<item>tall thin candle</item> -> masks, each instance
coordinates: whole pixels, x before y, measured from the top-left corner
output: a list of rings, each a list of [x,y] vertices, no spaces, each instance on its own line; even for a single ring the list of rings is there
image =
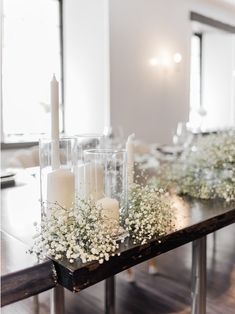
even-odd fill
[[[51,138],[52,142],[51,149],[51,158],[52,172],[48,173],[47,178],[47,201],[52,204],[57,202],[62,206],[68,209],[72,207],[74,202],[75,194],[75,177],[70,169],[62,169],[60,163],[60,149],[59,142],[60,144],[59,131],[59,84],[54,74],[51,83]]]
[[[51,83],[51,137],[53,142],[52,143],[52,169],[58,169],[60,165],[59,156],[59,85],[57,80],[56,79],[56,78],[54,74]]]
[[[129,189],[132,185],[134,181],[134,146],[133,141],[135,137],[135,134],[131,134],[128,138],[126,143],[127,159],[127,171],[128,183],[128,187]]]

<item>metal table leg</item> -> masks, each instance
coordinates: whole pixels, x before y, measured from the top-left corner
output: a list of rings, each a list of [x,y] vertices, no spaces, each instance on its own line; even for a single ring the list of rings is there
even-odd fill
[[[33,295],[33,314],[39,314],[39,295],[35,295],[34,297]]]
[[[109,277],[109,278],[105,280],[105,314],[115,314],[115,277],[113,276],[114,277]]]
[[[61,286],[59,285],[57,286],[51,290],[50,301],[50,314],[64,314],[64,288]]]
[[[33,301],[33,314],[39,314],[40,310],[39,309],[39,295],[34,295],[32,299]],[[35,265],[39,264],[40,260],[39,262],[39,258],[37,258]]]
[[[213,234],[213,255],[215,253],[216,249],[216,231],[214,231]]]
[[[192,314],[206,314],[206,283],[207,279],[206,264],[206,236],[205,236],[193,242],[192,259]]]

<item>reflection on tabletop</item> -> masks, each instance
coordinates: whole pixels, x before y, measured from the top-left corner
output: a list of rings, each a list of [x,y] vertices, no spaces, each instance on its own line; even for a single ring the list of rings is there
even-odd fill
[[[14,175],[15,185],[10,187],[4,188],[1,191],[1,217],[2,221],[1,230],[1,239],[2,247],[1,251],[2,261],[2,274],[4,274],[34,265],[36,262],[36,258],[27,253],[33,242],[33,236],[35,233],[35,229],[34,222],[40,222],[41,213],[40,204],[39,180],[35,179],[35,175],[37,179],[38,177],[39,170],[37,166],[36,168],[30,168],[26,170],[18,170],[14,169],[15,177]]]

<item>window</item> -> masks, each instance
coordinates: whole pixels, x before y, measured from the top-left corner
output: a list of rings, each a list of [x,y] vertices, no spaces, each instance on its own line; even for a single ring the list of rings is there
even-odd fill
[[[192,129],[199,131],[212,131],[234,127],[235,123],[235,88],[233,75],[235,60],[235,37],[233,33],[225,32],[219,29],[210,27],[204,27],[203,33],[193,35],[191,45],[191,70],[190,93],[190,125]]]
[[[201,102],[201,92],[202,94],[201,87],[201,70],[202,59],[201,61],[202,55],[201,57],[202,51],[202,35],[200,34],[194,34],[191,39],[191,62],[190,85],[190,114],[189,121],[192,128],[195,129],[199,127],[200,125],[200,109],[202,105]]]
[[[2,50],[2,121],[3,125],[2,129],[3,142],[10,142],[35,141],[44,133],[50,133],[50,81],[54,72],[59,81],[61,81],[61,54],[60,31],[60,2],[57,0],[5,0],[3,3],[3,12],[2,21],[3,25]],[[62,131],[62,123],[60,123]]]

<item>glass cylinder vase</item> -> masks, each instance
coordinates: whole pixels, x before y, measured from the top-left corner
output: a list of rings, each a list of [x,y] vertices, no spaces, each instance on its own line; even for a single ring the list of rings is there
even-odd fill
[[[83,188],[80,194],[82,198],[87,198],[95,201],[96,205],[100,210],[101,216],[105,225],[109,228],[113,226],[113,233],[117,236],[122,236],[126,235],[124,222],[127,214],[127,158],[125,150],[99,149],[90,150],[84,151],[84,163],[81,171],[80,172],[80,177],[78,174],[78,182]]]
[[[75,171],[77,163],[77,140],[73,137],[68,138],[62,138],[58,140],[42,139],[39,142],[40,175],[41,200],[42,204],[42,210],[43,214],[49,214],[53,208],[53,207],[58,206],[68,211],[74,206],[75,200]]]
[[[96,149],[101,149],[105,147],[105,136],[102,134],[96,134],[89,133],[85,134],[81,134],[75,135],[75,136],[77,140],[78,153],[77,158],[78,156],[78,161],[83,161],[84,157],[83,158],[83,154],[85,150]]]

